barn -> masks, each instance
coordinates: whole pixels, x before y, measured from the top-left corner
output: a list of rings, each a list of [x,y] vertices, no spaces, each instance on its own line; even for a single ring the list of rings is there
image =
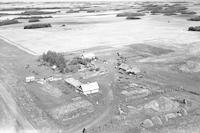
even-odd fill
[[[82,84],[81,87],[82,93],[86,95],[96,93],[100,92],[99,91],[99,86],[97,82],[91,82],[93,83]]]

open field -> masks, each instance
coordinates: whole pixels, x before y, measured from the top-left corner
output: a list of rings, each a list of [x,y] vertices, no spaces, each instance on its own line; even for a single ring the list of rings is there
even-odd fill
[[[114,2],[88,2],[72,3],[68,2],[66,3],[32,3],[32,7],[27,3],[11,5],[5,4],[4,8],[0,6],[1,19],[3,20],[7,17],[12,17],[17,19],[21,23],[0,26],[0,120],[0,132],[3,131],[10,133],[81,133],[85,127],[87,133],[199,133],[200,131],[200,60],[200,32],[187,31],[190,26],[200,26],[198,21],[189,21],[189,19],[200,15],[199,3],[195,2],[184,2],[174,3],[158,2],[154,3],[144,2],[126,2],[122,3]],[[30,24],[51,24],[51,27],[32,29],[24,29],[25,26],[29,25],[29,18],[37,18],[41,21]],[[83,85],[96,82],[98,86],[98,92],[87,95],[83,90]],[[68,78],[73,78],[79,81],[78,85],[74,83],[69,84]],[[28,10],[37,15],[25,15],[19,14]],[[117,16],[118,12],[123,14],[125,12],[135,12],[128,15]],[[135,20],[133,19],[127,20],[126,17],[134,17],[139,15],[139,19]],[[86,57],[88,53],[96,58]],[[51,52],[41,55],[49,50],[57,52]],[[38,11],[31,11],[36,9],[40,11],[38,16]]]
[[[82,11],[77,12],[79,13],[66,13],[67,9],[59,9],[60,13],[43,15],[41,16],[51,16],[54,18],[41,19],[41,22],[36,23],[49,23],[53,26],[50,28],[39,29],[29,30],[24,30],[23,27],[29,23],[25,20],[20,19],[19,21],[23,22],[23,23],[10,26],[6,26],[0,27],[0,34],[4,37],[25,47],[39,54],[43,53],[45,51],[52,50],[60,52],[79,50],[85,48],[100,46],[119,46],[132,44],[136,43],[157,42],[169,43],[172,45],[171,43],[180,44],[181,45],[200,41],[199,33],[189,32],[187,30],[189,26],[198,26],[198,22],[188,21],[186,20],[192,17],[188,15],[163,16],[162,14],[154,15],[149,15],[148,12],[145,16],[141,16],[141,19],[136,21],[128,21],[123,17],[117,18],[116,14],[121,12],[128,11],[137,12],[142,4],[141,3],[137,4],[132,3],[133,9],[125,3],[123,6],[118,3],[113,3],[112,7],[108,7],[107,3],[99,4],[99,12],[95,12],[89,13]],[[183,5],[185,5],[189,8],[188,10],[199,12],[199,8],[193,4],[187,3]],[[74,4],[75,9],[79,10],[83,10],[82,8],[78,9],[78,5]],[[87,7],[91,5],[89,5],[83,4],[79,7]],[[161,3],[161,5],[168,4],[166,3]],[[51,3],[47,6],[52,7]],[[67,7],[69,3],[64,4]],[[53,11],[45,9],[48,11]],[[115,10],[119,8],[119,10]],[[106,28],[106,32],[104,31]],[[25,10],[21,11],[24,12]]]

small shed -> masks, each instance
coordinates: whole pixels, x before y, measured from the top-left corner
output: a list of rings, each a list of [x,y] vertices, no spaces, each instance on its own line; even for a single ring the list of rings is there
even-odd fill
[[[76,88],[80,88],[80,87],[83,83],[80,82],[80,81],[73,78],[69,78],[65,79],[65,82]]]
[[[58,67],[55,65],[54,64],[51,68],[53,69],[51,70],[54,70]]]
[[[27,83],[35,81],[35,77],[33,76],[28,76],[30,77],[26,77],[25,80]]]
[[[96,93],[100,92],[99,91],[99,86],[97,82],[93,82],[91,83],[83,84],[81,85],[81,89],[84,95],[85,94],[86,95]]]
[[[123,63],[119,66],[119,70],[120,69],[124,71],[128,74],[137,74],[141,72],[139,68],[136,66],[130,66],[127,64]]]
[[[45,79],[48,81],[53,81],[54,77],[53,79],[53,76],[51,76]]]
[[[83,53],[81,56],[82,59],[91,59],[91,60],[96,58],[95,54],[93,53]]]
[[[137,74],[141,72],[139,68],[135,66],[133,66],[125,71],[129,74]]]

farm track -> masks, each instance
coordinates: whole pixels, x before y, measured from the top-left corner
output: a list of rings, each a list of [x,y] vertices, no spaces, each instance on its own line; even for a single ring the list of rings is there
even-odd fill
[[[1,39],[10,44],[11,45],[12,45],[20,49],[21,50],[22,50],[32,55],[39,55],[37,53],[27,48],[26,48],[19,44],[8,39],[1,35],[0,34],[0,39]]]

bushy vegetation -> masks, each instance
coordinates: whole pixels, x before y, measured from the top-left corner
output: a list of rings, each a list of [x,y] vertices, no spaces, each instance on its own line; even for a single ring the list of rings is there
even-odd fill
[[[192,15],[196,14],[196,12],[192,11],[181,11],[181,14]]]
[[[67,13],[79,13],[79,10],[75,10],[71,9],[66,12]]]
[[[200,26],[193,26],[195,27],[192,26],[188,28],[188,31],[200,31]]]
[[[48,18],[52,18],[52,16],[34,16],[28,17],[24,17],[20,16],[22,17],[18,17],[15,19],[39,19]]]
[[[144,16],[146,14],[142,13],[136,12],[138,13],[130,12],[122,12],[124,13],[120,13],[115,16],[120,17],[122,17],[133,16],[131,17],[135,16],[133,17],[140,16]]]
[[[6,20],[0,21],[0,26],[7,25],[15,24],[20,23],[19,21],[15,19],[10,19],[12,20]]]
[[[31,23],[34,22],[39,22],[41,20],[37,19],[31,19],[27,22]]]
[[[48,53],[43,53],[42,57],[41,55],[41,60],[44,62],[49,63],[50,66],[56,65],[61,72],[65,72],[66,64],[66,59],[65,59],[63,54],[51,51],[46,52]]]
[[[81,69],[81,66],[84,66],[86,68],[90,68],[92,70],[96,69],[94,70],[98,71],[100,69],[94,68],[92,68],[91,65],[91,60],[89,59],[85,59],[78,56],[75,57],[70,60],[66,60],[66,59],[62,53],[58,53],[53,51],[49,51],[47,52],[42,54],[42,55],[39,59],[40,63],[41,61],[43,65],[52,66],[57,66],[57,69],[61,72],[63,73],[76,72],[80,69]]]
[[[136,20],[141,19],[141,18],[133,16],[127,16],[126,19],[131,20]]]
[[[86,65],[92,61],[89,59],[84,59],[80,57],[75,57],[71,60],[70,65],[76,65],[81,64],[82,65]]]
[[[176,13],[164,13],[165,16],[167,16],[178,15]]]
[[[153,14],[157,14],[172,15],[176,15],[176,13],[180,13],[188,9],[187,8],[187,7],[177,4],[171,5],[166,4],[164,5],[158,5],[148,4],[150,5],[145,5],[144,8],[144,10],[149,11]]]
[[[21,15],[36,15],[49,14],[53,14],[57,12],[51,12],[47,11],[49,12],[45,11],[31,10],[23,12],[22,11]]]
[[[33,24],[24,26],[24,29],[30,29],[43,28],[51,27],[51,24],[47,23],[41,23],[43,24],[39,23],[41,24]]]
[[[200,21],[200,16],[198,16],[194,17],[187,20],[194,21]]]

